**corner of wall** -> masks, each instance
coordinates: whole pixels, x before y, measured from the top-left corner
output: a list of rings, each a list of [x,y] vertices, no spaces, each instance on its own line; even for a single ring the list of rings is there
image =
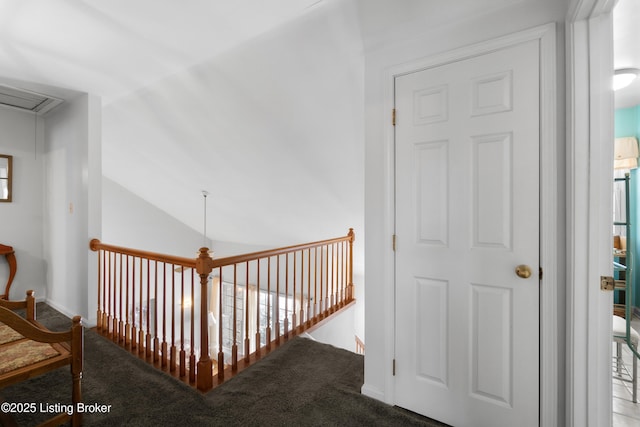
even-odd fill
[[[95,291],[91,285],[97,275],[97,265],[89,255],[88,241],[93,237],[99,237],[101,232],[101,184],[102,180],[101,161],[101,99],[91,94],[83,94],[70,99],[46,115],[44,161],[45,165],[44,236],[44,252],[47,265],[47,302],[65,314],[80,314],[87,319],[94,310],[91,305]]]

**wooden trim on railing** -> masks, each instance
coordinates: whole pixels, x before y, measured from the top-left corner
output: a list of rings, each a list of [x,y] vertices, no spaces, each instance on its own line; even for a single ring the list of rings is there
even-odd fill
[[[104,250],[110,252],[128,255],[147,259],[159,262],[163,262],[169,264],[174,264],[180,266],[192,268],[196,268],[196,259],[163,254],[148,251],[117,246],[102,243],[99,239],[92,239],[89,246],[92,251]]]
[[[286,247],[261,251],[245,254],[221,258],[213,259],[213,268],[221,267],[270,257],[317,247],[339,242],[348,241],[352,242],[354,238],[353,229],[350,229],[350,235],[343,237],[290,246]]]

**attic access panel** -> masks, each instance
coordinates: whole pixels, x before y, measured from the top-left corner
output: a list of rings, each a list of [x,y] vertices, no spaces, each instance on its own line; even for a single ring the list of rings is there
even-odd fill
[[[12,108],[29,111],[40,114],[50,110],[64,101],[50,96],[8,86],[0,85],[0,104]]]

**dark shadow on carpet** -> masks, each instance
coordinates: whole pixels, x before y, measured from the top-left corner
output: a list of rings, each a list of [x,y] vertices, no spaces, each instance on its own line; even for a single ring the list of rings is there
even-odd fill
[[[305,338],[295,337],[250,368],[205,395],[159,371],[91,330],[85,330],[85,366],[83,384],[83,400],[85,404],[111,405],[107,413],[88,413],[84,415],[84,426],[173,426],[178,425],[201,426],[347,426],[440,426],[444,425],[396,407],[388,405],[362,395],[360,389],[363,383],[364,360],[362,356]],[[0,395],[9,403],[70,404],[70,375],[68,366],[44,375],[0,390]],[[38,304],[38,320],[52,330],[61,330],[69,327],[70,320],[44,304]],[[52,415],[37,413],[33,414],[13,414],[19,426],[33,426]]]

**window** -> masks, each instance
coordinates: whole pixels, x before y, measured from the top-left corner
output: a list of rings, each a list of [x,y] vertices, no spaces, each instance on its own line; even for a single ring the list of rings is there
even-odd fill
[[[274,291],[269,293],[265,290],[260,290],[258,296],[259,300],[259,320],[260,346],[265,346],[267,342],[266,330],[269,321],[272,327],[271,340],[277,336],[274,328],[277,320],[280,324],[280,335],[284,334],[284,327],[285,319],[288,319],[290,330],[292,326],[293,306],[293,298],[282,295],[278,297]],[[233,326],[234,292],[232,283],[223,282],[222,309],[222,327],[223,331],[222,348],[226,358],[231,356],[234,342],[233,337]],[[244,356],[244,342],[246,330],[245,324],[246,294],[244,286],[238,285],[236,290],[235,305],[236,312],[235,321],[238,357]],[[256,300],[249,301],[249,330],[251,343],[251,351],[255,351],[256,311]],[[299,312],[300,308],[298,303],[295,308]]]

